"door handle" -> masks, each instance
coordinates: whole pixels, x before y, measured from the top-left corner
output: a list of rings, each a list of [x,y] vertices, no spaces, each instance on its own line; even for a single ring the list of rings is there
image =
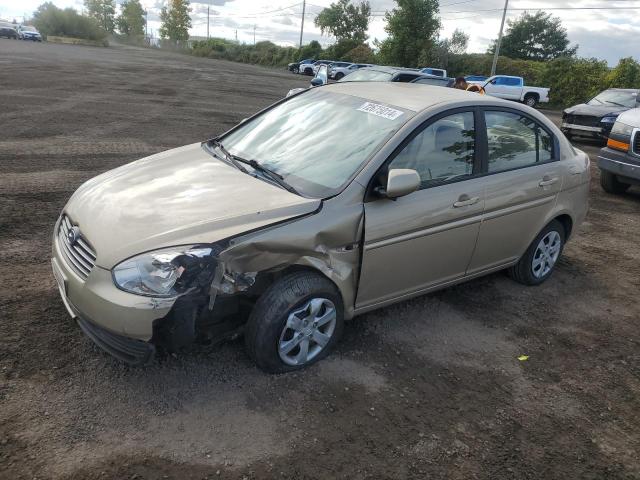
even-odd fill
[[[458,208],[472,205],[478,202],[479,201],[479,197],[472,197],[472,198],[465,194],[459,197],[458,201],[456,201],[453,205],[454,208]]]
[[[558,180],[558,178],[552,178],[548,176],[544,176],[542,180],[540,181],[538,185],[541,187],[549,186],[555,184]]]

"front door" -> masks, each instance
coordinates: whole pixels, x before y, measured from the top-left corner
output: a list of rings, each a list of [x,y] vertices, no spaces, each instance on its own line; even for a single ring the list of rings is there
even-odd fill
[[[463,276],[471,259],[478,233],[484,205],[483,180],[475,177],[480,167],[476,154],[475,121],[473,111],[458,111],[437,118],[419,128],[400,152],[390,160],[386,169],[405,168],[415,169],[423,180],[420,190],[395,200],[381,198],[365,203],[365,235],[361,274],[356,304],[357,308],[371,307],[386,301],[412,295]]]
[[[534,120],[527,116],[508,110],[484,111],[487,130],[488,158],[485,181],[485,210],[476,249],[468,273],[472,274],[514,262],[525,252],[528,246],[545,225],[554,206],[557,195],[560,190],[564,173],[564,164],[559,161],[553,136]]]

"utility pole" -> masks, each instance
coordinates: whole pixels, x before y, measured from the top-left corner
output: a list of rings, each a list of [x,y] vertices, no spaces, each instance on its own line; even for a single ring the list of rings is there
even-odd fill
[[[145,38],[148,38],[148,11],[149,10],[145,9]]]
[[[237,33],[237,29],[235,29],[235,41],[237,44],[238,40]]]
[[[254,23],[253,30],[253,43],[255,47],[256,41],[256,26]]]
[[[209,33],[210,23],[210,6],[211,5],[207,4],[207,39],[211,38],[210,37]]]
[[[491,76],[495,76],[500,47],[503,35],[503,31],[509,0],[505,0],[505,4],[502,19],[500,28],[499,35],[495,48],[494,57],[491,70]]]
[[[301,28],[300,33],[299,48],[302,48],[303,34],[304,28],[305,14],[306,4],[306,0],[303,0],[302,5],[302,9]]]

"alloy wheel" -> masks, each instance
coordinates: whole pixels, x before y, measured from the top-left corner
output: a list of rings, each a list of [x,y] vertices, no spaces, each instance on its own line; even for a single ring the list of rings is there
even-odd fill
[[[337,319],[337,314],[335,304],[326,298],[312,298],[301,307],[296,309],[289,314],[278,343],[278,352],[282,361],[288,365],[297,366],[306,364],[315,358],[329,343],[335,330]]]
[[[532,273],[537,278],[541,278],[547,275],[553,268],[560,254],[562,243],[561,235],[557,231],[552,230],[542,237],[534,253],[532,263]]]

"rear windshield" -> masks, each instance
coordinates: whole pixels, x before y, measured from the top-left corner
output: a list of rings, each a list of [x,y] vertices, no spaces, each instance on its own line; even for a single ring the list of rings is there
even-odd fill
[[[248,160],[253,160],[283,176],[285,181],[306,197],[324,198],[339,193],[366,162],[414,113],[391,105],[384,105],[358,97],[331,92],[321,87],[312,89],[293,97],[251,120],[242,124],[235,130],[221,139],[225,147],[233,154]]]

